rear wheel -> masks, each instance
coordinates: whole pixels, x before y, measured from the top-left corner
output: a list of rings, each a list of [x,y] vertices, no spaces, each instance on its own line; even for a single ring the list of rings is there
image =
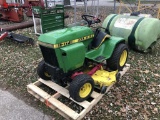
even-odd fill
[[[94,83],[93,79],[88,75],[86,74],[82,74],[77,76],[76,76],[71,83],[69,89],[69,93],[71,97],[75,100],[79,102],[81,102],[89,98],[94,88]]]
[[[50,80],[51,78],[51,77],[48,73],[45,68],[45,63],[43,59],[40,63],[39,61],[39,64],[37,68],[37,73],[39,77],[45,80]]]
[[[119,44],[118,44],[115,49],[111,57],[111,58],[108,59],[107,62],[108,67],[112,70],[122,70],[125,65],[125,64],[127,60],[128,54],[128,48],[126,44],[121,44],[123,43]]]

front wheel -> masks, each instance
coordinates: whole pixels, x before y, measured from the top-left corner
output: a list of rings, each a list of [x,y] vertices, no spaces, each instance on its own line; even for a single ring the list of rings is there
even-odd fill
[[[37,68],[37,73],[39,77],[45,80],[50,80],[51,78],[51,77],[48,73],[45,68],[45,63],[43,59],[40,63],[39,61],[39,64]]]
[[[88,99],[93,91],[94,87],[94,83],[93,79],[88,75],[86,74],[82,74],[77,76],[76,76],[71,83],[69,89],[69,93],[70,95],[75,101],[80,102],[84,101],[84,100]]]
[[[121,43],[119,44],[118,44],[113,52],[113,53],[111,57],[111,58],[108,59],[107,62],[108,67],[112,70],[122,70],[125,65],[126,62],[128,57],[128,48],[126,44]]]

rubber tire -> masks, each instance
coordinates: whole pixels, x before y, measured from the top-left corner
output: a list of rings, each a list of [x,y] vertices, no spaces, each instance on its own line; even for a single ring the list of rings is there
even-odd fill
[[[125,64],[122,66],[120,66],[119,62],[120,64],[120,59],[121,55],[125,49],[127,52],[127,57],[125,63],[127,62],[128,54],[128,46],[126,44],[122,43],[121,43],[119,44],[118,44],[113,52],[112,56],[110,56],[112,57],[107,60],[107,67],[108,67],[112,70],[122,70],[125,65]]]
[[[85,74],[81,74],[81,75],[76,76],[71,83],[69,87],[69,91],[70,97],[72,97],[75,101],[80,102],[81,102],[89,98],[94,89],[94,81],[93,80],[89,75]],[[90,83],[92,87],[90,92],[85,98],[81,98],[79,94],[80,88],[86,83]]]
[[[116,81],[119,82],[121,77],[121,74],[118,72],[116,75]]]
[[[101,94],[105,94],[107,89],[107,87],[106,86],[102,86],[101,90]]]
[[[40,63],[39,61],[39,64],[37,68],[37,73],[39,77],[45,80],[50,80],[52,78],[45,75],[46,70],[45,69],[45,63],[43,59]]]

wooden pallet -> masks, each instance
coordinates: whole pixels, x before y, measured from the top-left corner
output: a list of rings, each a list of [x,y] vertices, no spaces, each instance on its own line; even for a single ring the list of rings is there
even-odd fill
[[[27,91],[31,94],[38,99],[43,102],[52,109],[57,112],[65,118],[68,119],[79,120],[83,118],[86,114],[88,112],[92,109],[92,107],[98,103],[103,96],[105,94],[101,94],[95,91],[94,90],[90,97],[94,99],[92,101],[88,101],[78,102],[74,101],[71,97],[70,99],[69,91],[68,92],[67,88],[62,87],[51,81],[46,81],[42,79],[39,79],[39,80],[35,82],[28,85],[27,86]],[[68,98],[73,102],[84,108],[80,113],[78,113],[57,99],[61,96],[66,96],[64,97]],[[39,87],[42,84],[44,84],[55,91],[58,91],[55,94],[51,95],[46,92]],[[122,77],[127,71],[130,67],[129,63],[128,65],[127,63],[125,67],[120,73]],[[107,88],[106,93],[108,92],[113,85]]]

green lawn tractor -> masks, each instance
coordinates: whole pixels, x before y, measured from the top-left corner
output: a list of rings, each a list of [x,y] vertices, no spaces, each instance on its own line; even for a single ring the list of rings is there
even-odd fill
[[[40,35],[38,42],[43,56],[43,60],[39,64],[37,70],[39,77],[45,80],[51,80],[60,85],[64,87],[69,84],[69,91],[70,97],[76,101],[81,102],[89,98],[94,88],[98,86],[100,89],[102,94],[104,94],[106,90],[107,86],[109,86],[116,82],[120,76],[119,71],[123,69],[127,60],[128,54],[128,49],[123,38],[111,36],[104,32],[99,28],[92,30],[90,26],[95,23],[99,23],[101,21],[93,16],[87,15],[82,15],[82,17],[88,24],[88,26],[74,26],[62,29],[57,30],[47,33]]]

